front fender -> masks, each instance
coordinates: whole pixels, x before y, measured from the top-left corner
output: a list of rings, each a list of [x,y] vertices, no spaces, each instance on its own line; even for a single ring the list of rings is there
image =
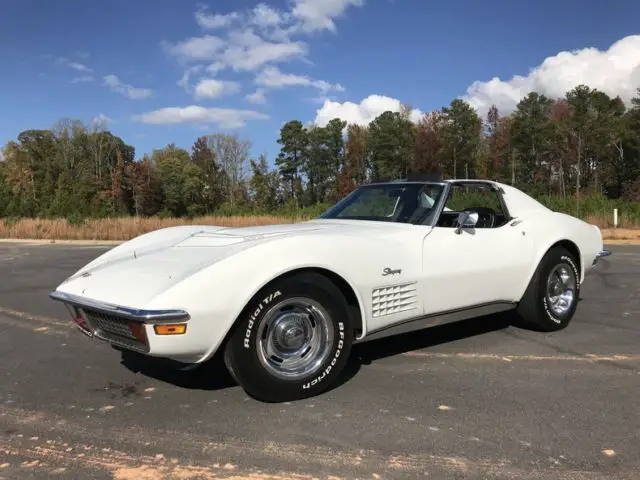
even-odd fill
[[[146,308],[155,309],[168,305],[179,305],[188,311],[192,322],[207,322],[207,338],[202,340],[207,344],[206,352],[200,361],[210,358],[219,348],[238,317],[247,304],[258,292],[275,279],[291,271],[309,268],[323,269],[340,276],[354,291],[362,317],[363,335],[367,332],[366,313],[370,307],[370,295],[365,296],[377,282],[381,282],[379,265],[400,265],[403,269],[402,281],[418,280],[422,266],[420,262],[415,262],[405,248],[396,248],[388,240],[384,242],[372,239],[363,242],[362,238],[327,239],[320,235],[284,238],[261,244],[239,252],[197,272],[165,292],[149,304]]]

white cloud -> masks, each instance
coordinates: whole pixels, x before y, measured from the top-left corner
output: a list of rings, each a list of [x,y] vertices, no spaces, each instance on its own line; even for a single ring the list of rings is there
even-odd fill
[[[196,105],[191,105],[184,107],[170,107],[164,108],[134,116],[133,119],[142,123],[158,125],[186,124],[205,125],[210,123],[215,124],[221,128],[225,128],[229,129],[242,127],[250,120],[266,120],[270,116],[256,111],[225,108],[207,108]]]
[[[501,113],[505,114],[514,110],[518,102],[529,93],[533,91],[555,98],[564,96],[566,92],[582,83],[600,90],[611,96],[619,95],[628,105],[640,83],[640,35],[626,37],[616,42],[607,50],[603,51],[593,48],[586,48],[570,52],[564,51],[547,58],[538,66],[532,69],[526,76],[516,75],[506,82],[496,77],[486,82],[476,81],[468,88],[464,99],[477,108],[479,114],[485,115],[492,104],[496,105]]]
[[[307,34],[321,30],[336,31],[335,18],[343,15],[350,6],[364,6],[364,0],[293,0],[291,11],[282,11],[261,2],[252,9],[225,13],[208,13],[206,6],[200,5],[195,14],[196,21],[203,29],[222,29],[234,27],[225,35],[217,36],[208,34],[189,38],[175,43],[163,42],[165,49],[182,62],[193,62],[212,61],[219,71],[223,68],[231,68],[236,71],[252,71],[269,63],[288,61],[295,59],[305,59],[309,49],[305,42],[291,40],[291,34]]]
[[[262,104],[266,103],[265,93],[264,89],[259,88],[254,92],[246,95],[245,97],[248,102],[256,104]]]
[[[174,45],[165,42],[165,47],[170,54],[176,56],[179,60],[186,61],[203,61],[212,60],[219,51],[225,46],[226,42],[217,36],[211,35],[206,35],[199,37],[191,37]]]
[[[216,30],[216,35],[206,33],[171,42],[165,41],[161,44],[185,69],[177,84],[187,92],[193,91],[195,98],[215,98],[240,91],[240,86],[237,82],[225,81],[212,78],[228,68],[236,72],[261,72],[254,78],[258,88],[252,93],[246,93],[245,98],[249,103],[262,104],[266,102],[265,94],[268,88],[282,88],[288,86],[303,86],[317,89],[323,96],[331,91],[344,91],[344,86],[323,80],[316,80],[307,76],[282,73],[274,64],[299,60],[308,62],[308,43],[291,37],[327,30],[336,32],[335,19],[344,15],[348,7],[364,5],[364,0],[288,0],[289,8],[281,9],[270,6],[263,1],[251,8],[228,12],[210,12],[206,6],[200,5],[194,15],[196,23],[204,30]],[[268,119],[267,115],[251,110],[239,110],[228,108],[208,108],[198,105],[190,105],[185,107],[169,107],[138,115],[136,119],[144,123],[161,124],[192,123],[202,125],[213,123],[230,128],[244,125],[246,121]],[[199,73],[200,78],[192,78]]]
[[[334,18],[342,16],[350,6],[360,7],[364,5],[364,0],[294,0],[294,5],[291,14],[299,20],[300,24],[294,30],[301,30],[305,32],[312,32],[326,29],[335,33],[336,29]]]
[[[236,20],[240,19],[240,14],[237,12],[232,12],[228,14],[210,14],[206,13],[206,7],[200,7],[195,14],[196,21],[201,28],[206,29],[214,29],[226,27],[233,23]]]
[[[90,82],[94,80],[94,77],[90,75],[82,75],[84,76],[75,77],[70,80],[71,83],[83,83]]]
[[[75,78],[71,83],[76,83],[80,81],[88,81],[89,75],[94,73],[93,69],[82,63],[75,61],[71,60],[66,57],[62,57],[54,56],[46,54],[44,57],[45,58],[53,60],[53,63],[57,65],[63,65],[78,72],[86,74]]]
[[[399,112],[403,106],[400,100],[380,95],[370,95],[358,104],[351,102],[346,102],[342,103],[329,100],[326,100],[321,108],[316,111],[316,117],[314,123],[320,126],[325,126],[328,122],[334,118],[339,118],[349,123],[353,123],[361,125],[367,125],[378,116],[386,111]],[[416,122],[423,116],[423,112],[418,109],[412,109],[410,116],[411,121]]]
[[[131,99],[142,99],[150,97],[152,94],[152,90],[147,88],[139,88],[126,84],[122,83],[116,75],[111,74],[104,77],[104,84],[109,87],[113,91],[119,93]]]
[[[248,28],[243,30],[237,30],[229,33],[228,38],[224,40],[216,36],[206,35],[199,37],[192,37],[176,44],[165,43],[165,47],[169,53],[182,62],[205,61],[213,61],[210,67],[218,71],[228,67],[238,71],[249,71],[260,67],[266,63],[283,61],[306,55],[308,46],[303,42],[284,41],[278,42],[266,40],[254,33],[252,29]]]
[[[314,87],[325,93],[331,90],[344,91],[344,87],[339,84],[332,84],[323,80],[314,80],[309,77],[291,74],[286,74],[280,71],[277,67],[271,66],[267,66],[256,76],[255,83],[262,86],[274,88],[279,88],[291,86],[305,86]]]
[[[241,90],[241,86],[238,82],[213,79],[202,79],[195,85],[195,98],[207,98],[211,99],[218,98],[225,95],[230,95],[238,92]]]
[[[269,62],[281,62],[306,55],[307,51],[307,45],[299,41],[294,42],[292,41],[274,42],[266,40],[255,34],[253,30],[248,28],[241,31],[234,31],[229,34],[229,46],[220,54],[219,61],[237,71],[249,71],[254,70]]]
[[[249,23],[263,28],[274,27],[283,23],[287,20],[288,17],[284,15],[279,11],[263,3],[259,3],[252,11]]]
[[[71,68],[78,71],[83,72],[89,73],[93,73],[93,70],[85,65],[77,62],[69,62],[68,65]]]
[[[177,85],[179,86],[187,92],[190,92],[190,86],[189,82],[191,75],[197,73],[201,71],[203,67],[202,65],[197,65],[189,68],[185,70],[182,77],[178,80]]]
[[[91,123],[92,128],[98,130],[102,129],[107,128],[110,123],[112,123],[112,119],[101,112],[100,114],[92,118]]]
[[[215,61],[206,67],[207,72],[213,75],[217,74],[217,73],[225,68],[225,64],[219,61]]]

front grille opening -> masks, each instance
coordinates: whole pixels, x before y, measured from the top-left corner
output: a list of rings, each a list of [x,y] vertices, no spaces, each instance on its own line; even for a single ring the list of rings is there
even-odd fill
[[[143,352],[148,352],[149,348],[144,328],[130,328],[130,324],[131,320],[117,316],[85,308],[82,311],[84,316],[93,329],[96,336],[125,348]]]

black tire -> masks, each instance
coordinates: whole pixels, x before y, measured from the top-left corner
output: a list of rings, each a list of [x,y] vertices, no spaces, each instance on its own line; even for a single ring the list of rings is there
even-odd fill
[[[224,357],[229,372],[240,386],[251,396],[264,402],[279,402],[297,400],[317,395],[333,386],[347,362],[353,341],[353,323],[346,300],[338,288],[329,280],[321,275],[312,273],[304,273],[276,280],[262,290],[251,300],[238,319],[225,346]],[[268,354],[261,355],[265,350],[265,345],[271,345],[275,352],[282,354],[288,341],[293,349],[304,332],[308,334],[314,325],[317,329],[322,325],[327,326],[324,332],[314,331],[311,340],[325,338],[324,342],[307,354],[309,359],[321,352],[313,368],[296,377],[285,378],[263,364]],[[280,318],[282,328],[280,336],[270,337],[272,343],[264,341],[266,322],[270,317],[272,322],[279,318],[269,315],[285,302],[298,302],[302,305],[315,303],[313,315],[303,314],[299,316],[284,313]],[[308,336],[303,335],[306,344]]]
[[[566,328],[574,316],[578,304],[580,293],[580,278],[578,262],[574,255],[565,248],[557,246],[551,248],[543,257],[530,282],[517,308],[517,313],[523,323],[543,332],[553,332]],[[569,282],[564,286],[572,286],[571,304],[563,311],[558,311],[548,295],[548,280],[551,274],[561,268],[569,277]]]

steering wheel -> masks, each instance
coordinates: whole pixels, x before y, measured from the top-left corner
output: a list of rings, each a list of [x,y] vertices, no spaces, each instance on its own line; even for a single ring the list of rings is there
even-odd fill
[[[496,218],[495,212],[491,208],[485,207],[471,207],[464,210],[471,212],[477,212],[480,218],[477,224],[476,223],[476,228],[493,228],[495,224]],[[486,219],[483,223],[481,219]]]

